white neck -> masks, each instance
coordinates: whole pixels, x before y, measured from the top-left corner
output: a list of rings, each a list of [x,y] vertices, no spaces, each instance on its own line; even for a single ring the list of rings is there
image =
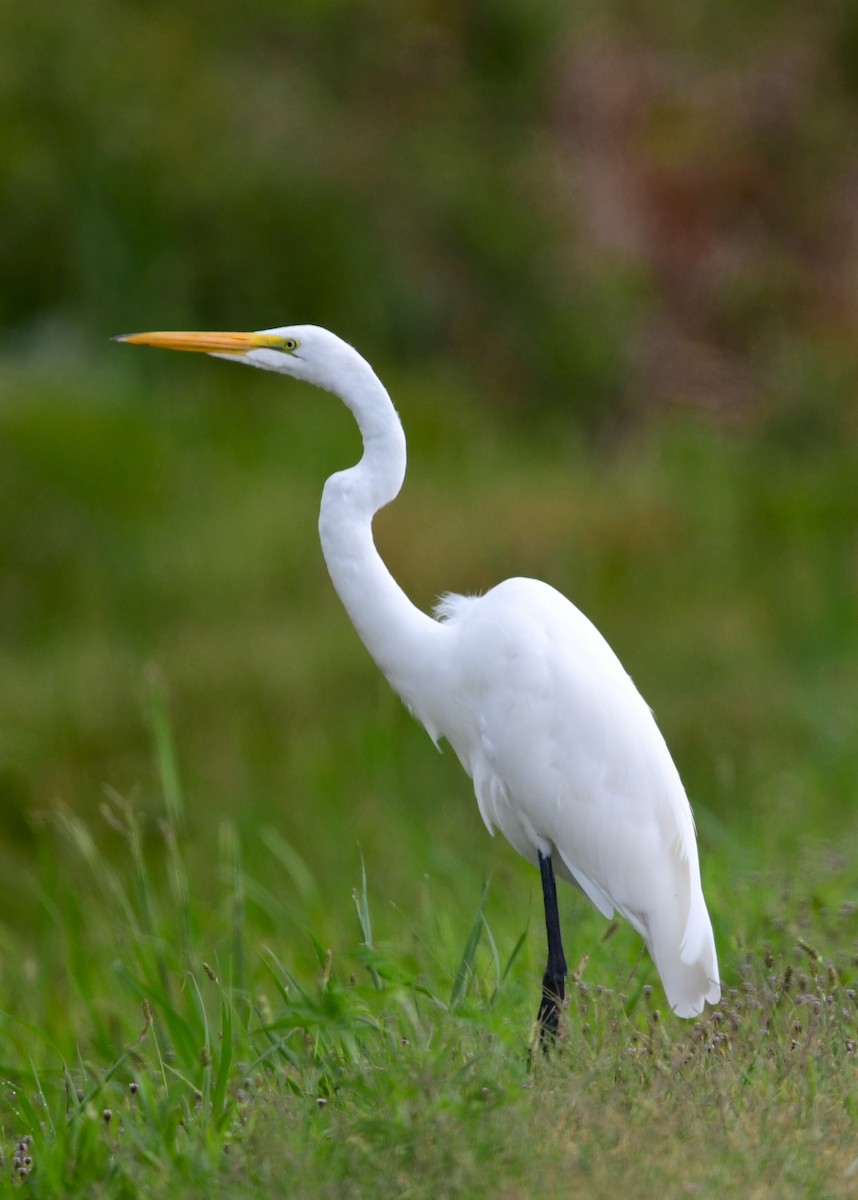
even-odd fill
[[[443,627],[413,605],[389,572],[373,543],[372,518],[377,511],[397,497],[405,477],[406,445],[401,423],[384,387],[363,359],[360,369],[351,379],[346,392],[340,385],[336,391],[355,416],[363,439],[364,453],[358,465],[329,477],[324,487],[319,522],[321,544],[331,580],[360,637],[379,668],[407,705],[414,711],[431,667],[436,640]]]

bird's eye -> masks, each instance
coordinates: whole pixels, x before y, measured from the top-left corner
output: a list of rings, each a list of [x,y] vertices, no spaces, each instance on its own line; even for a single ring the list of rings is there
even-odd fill
[[[288,337],[283,339],[282,346],[284,350],[291,353],[298,349],[299,343],[297,339],[293,337]]]

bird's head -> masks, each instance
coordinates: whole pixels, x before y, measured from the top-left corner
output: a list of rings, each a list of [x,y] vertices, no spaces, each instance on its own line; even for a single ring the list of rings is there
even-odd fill
[[[311,383],[330,391],[339,392],[344,376],[353,375],[360,369],[371,369],[352,347],[331,332],[313,325],[297,325],[252,332],[150,332],[120,336],[115,340],[167,349],[193,351],[273,371]]]

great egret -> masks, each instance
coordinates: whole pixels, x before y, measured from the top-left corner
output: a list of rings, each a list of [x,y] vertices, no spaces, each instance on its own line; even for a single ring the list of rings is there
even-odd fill
[[[680,778],[652,714],[606,641],[578,609],[548,584],[527,578],[511,578],[478,597],[446,594],[430,617],[412,604],[389,573],[372,540],[372,516],[399,494],[406,470],[406,444],[400,421],[386,390],[367,362],[349,345],[323,328],[305,325],[247,333],[161,332],[130,335],[118,340],[157,347],[202,352],[284,374],[316,385],[338,396],[354,414],[364,442],[359,464],[330,476],[324,488],[318,527],[330,577],[362,641],[387,679],[436,744],[446,738],[473,782],[479,809],[490,834],[499,828],[515,849],[540,869],[549,950],[537,1020],[544,1043],[557,1032],[567,973],[556,898],[555,872],[578,886],[607,919],[618,910],[642,936],[659,971],[670,1006],[679,1017],[695,1017],[721,996],[713,931],[702,890],[692,814]]]

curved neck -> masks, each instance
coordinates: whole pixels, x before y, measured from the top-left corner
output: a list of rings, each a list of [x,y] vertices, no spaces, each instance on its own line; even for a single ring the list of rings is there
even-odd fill
[[[427,672],[431,670],[434,644],[441,625],[414,606],[391,575],[374,545],[371,520],[377,511],[397,497],[405,477],[406,447],[401,423],[384,387],[365,362],[350,384],[347,392],[338,392],[357,420],[365,449],[358,465],[329,477],[324,487],[319,522],[322,549],[332,582],[356,630],[377,665],[409,707],[416,710]]]

